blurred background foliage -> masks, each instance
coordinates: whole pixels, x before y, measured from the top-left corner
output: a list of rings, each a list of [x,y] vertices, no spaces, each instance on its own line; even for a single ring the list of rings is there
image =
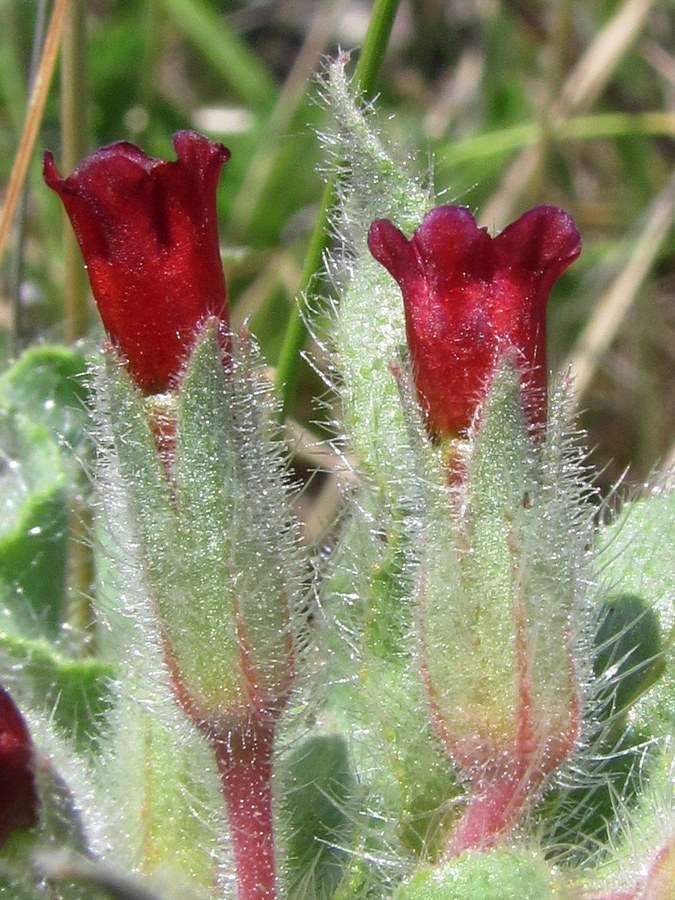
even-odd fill
[[[627,480],[636,484],[674,460],[675,390],[675,179],[672,174],[675,157],[675,5],[663,0],[402,0],[379,78],[378,118],[396,152],[416,158],[422,173],[434,166],[436,187],[445,202],[468,204],[484,224],[498,231],[534,203],[560,204],[572,213],[585,240],[582,258],[557,286],[549,307],[551,367],[574,369],[582,422],[605,491],[630,465]],[[41,183],[39,156],[44,147],[52,149],[66,173],[83,154],[116,139],[132,140],[152,155],[172,157],[171,136],[179,128],[197,128],[232,149],[218,196],[223,250],[236,326],[248,321],[272,367],[277,361],[323,190],[326,163],[317,135],[327,114],[318,99],[317,75],[326,56],[361,45],[372,6],[363,0],[246,0],[71,0],[60,56],[0,273],[0,325],[7,362],[28,345],[97,334],[96,318],[58,202]],[[12,170],[50,6],[49,0],[0,0],[0,191],[4,192]],[[305,361],[298,359],[301,377],[289,407],[300,475],[310,471],[317,458],[312,443],[324,433],[316,403],[326,388]],[[305,498],[309,535],[315,538],[337,509],[338,496],[329,473],[315,479]],[[306,341],[320,369],[325,364],[324,351]],[[312,290],[319,296],[330,292],[330,285],[317,279]],[[320,462],[330,470],[329,453]]]

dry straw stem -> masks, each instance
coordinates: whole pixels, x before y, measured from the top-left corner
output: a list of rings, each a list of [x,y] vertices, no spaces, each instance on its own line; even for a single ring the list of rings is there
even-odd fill
[[[635,245],[633,253],[610,287],[597,303],[593,314],[578,340],[567,362],[574,378],[576,402],[581,399],[590,385],[601,357],[613,340],[638,293],[675,219],[675,174],[667,186],[652,202],[647,213],[645,225]]]
[[[671,473],[674,477],[675,481],[675,441],[674,441],[667,455],[664,463],[661,470],[665,473]]]
[[[643,53],[644,57],[663,79],[669,83],[672,88],[675,88],[675,58],[653,40],[645,40],[643,48]]]
[[[301,519],[303,541],[310,546],[315,545],[337,521],[344,504],[344,491],[338,479],[331,473],[326,478],[318,494],[313,502],[307,509]]]
[[[310,502],[302,502],[305,495],[301,496],[301,506],[300,515],[303,541],[309,545],[315,544],[336,521],[344,503],[344,486],[346,482],[356,482],[357,461],[339,453],[327,442],[310,433],[304,426],[288,417],[285,421],[285,436],[294,458],[301,460],[313,470],[324,473],[324,481],[316,497]]]
[[[69,6],[70,0],[56,0],[45,39],[45,44],[30,100],[24,125],[15,160],[10,177],[0,219],[0,263],[4,254],[15,210],[23,186],[43,115],[44,109],[56,62],[60,41]]]
[[[653,0],[625,0],[615,15],[600,32],[567,78],[547,117],[547,127],[541,131],[544,138],[572,114],[589,109],[606,85],[619,61],[642,29]],[[541,145],[533,145],[523,150],[508,169],[498,189],[483,211],[480,222],[491,227],[505,223],[511,216],[519,198],[537,171],[541,152]]]

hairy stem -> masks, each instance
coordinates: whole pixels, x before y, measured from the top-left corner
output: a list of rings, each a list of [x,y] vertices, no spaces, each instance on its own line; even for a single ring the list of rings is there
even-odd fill
[[[517,823],[521,816],[525,805],[532,795],[534,787],[530,781],[503,776],[486,782],[478,787],[470,800],[462,818],[453,832],[445,853],[446,858],[454,857],[467,850],[476,849],[486,850],[494,846],[500,834]]]
[[[237,731],[229,731],[225,737],[214,740],[214,748],[228,814],[235,860],[238,900],[273,900],[275,896],[275,859],[271,787],[274,729],[271,723],[252,722]]]

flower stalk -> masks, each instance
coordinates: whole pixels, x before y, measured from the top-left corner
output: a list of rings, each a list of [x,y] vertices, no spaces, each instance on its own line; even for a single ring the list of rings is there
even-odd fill
[[[276,895],[276,869],[272,803],[272,784],[274,740],[275,730],[273,723],[253,722],[239,730],[230,732],[213,742],[224,797],[227,807],[237,874],[237,900],[272,900]]]

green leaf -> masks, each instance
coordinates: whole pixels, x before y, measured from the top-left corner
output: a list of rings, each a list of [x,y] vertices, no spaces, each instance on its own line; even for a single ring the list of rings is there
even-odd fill
[[[665,661],[662,649],[660,622],[656,610],[642,598],[629,594],[620,594],[608,598],[605,602],[602,620],[595,638],[596,655],[594,661],[594,670],[597,677],[611,673],[611,681],[603,692],[607,712],[625,710],[658,680],[665,670]]]
[[[282,792],[285,815],[283,820],[289,836],[286,844],[290,896],[324,898],[331,897],[342,876],[345,859],[342,848],[349,845],[354,810],[356,785],[350,762],[346,739],[340,735],[320,734],[310,736],[297,746],[284,764],[286,771]]]
[[[0,682],[9,686],[17,681],[17,691],[29,697],[32,705],[43,709],[62,733],[74,740],[76,746],[82,749],[90,747],[98,732],[111,701],[109,683],[113,675],[113,667],[94,658],[74,659],[56,649],[53,644],[41,639],[33,639],[3,631],[0,622]]]
[[[634,701],[639,693],[644,692],[634,705],[633,721],[642,723],[656,733],[670,732],[675,726],[675,588],[675,528],[675,491],[666,484],[656,486],[648,495],[626,504],[617,518],[600,532],[598,563],[610,596],[628,596],[642,600],[640,608],[633,602],[637,616],[634,624],[626,623],[627,634],[644,641],[644,649],[635,651],[643,662],[642,677],[626,681],[626,699]],[[657,646],[653,629],[644,607],[649,607],[660,622],[661,645]],[[654,658],[653,665],[647,667],[650,652]]]
[[[675,623],[675,537],[673,526],[675,519],[675,491],[664,486],[655,488],[649,495],[626,504],[617,518],[601,531],[599,557],[605,581],[614,593],[631,594],[643,598],[657,609],[666,633]]]
[[[640,764],[639,789],[636,795],[627,797],[618,793],[614,796],[613,825],[608,852],[602,854],[595,878],[591,881],[593,897],[614,897],[617,885],[623,885],[628,889],[627,896],[649,898],[653,900],[671,900],[673,893],[674,855],[672,818],[675,782],[675,757],[671,740],[667,737],[652,742],[647,768],[644,756]],[[598,859],[598,848],[597,845],[591,847],[594,860]]]
[[[8,369],[0,377],[0,405],[11,412],[19,412],[32,422],[43,426],[60,445],[76,450],[81,444],[88,418],[87,406],[88,394],[84,379],[86,368],[83,356],[65,347],[43,345],[29,349]]]
[[[60,450],[43,426],[31,424],[22,414],[13,415],[0,410],[0,575],[0,580],[15,589],[9,596],[8,616],[14,628],[29,636],[58,637],[60,630],[66,573],[67,510],[65,494],[65,477]]]
[[[0,897],[3,900],[39,900],[44,897],[43,892],[39,892],[36,886],[29,880],[13,870],[5,861],[0,860]]]
[[[547,793],[535,812],[536,821],[542,828],[543,844],[556,855],[556,862],[585,864],[609,838],[616,826],[617,798],[628,807],[633,805],[644,787],[649,756],[653,755],[654,747],[647,756],[646,750],[650,736],[625,727],[625,718],[619,718],[617,726],[602,740],[592,744],[586,757],[580,756],[577,761],[583,773],[576,782],[560,784]]]

